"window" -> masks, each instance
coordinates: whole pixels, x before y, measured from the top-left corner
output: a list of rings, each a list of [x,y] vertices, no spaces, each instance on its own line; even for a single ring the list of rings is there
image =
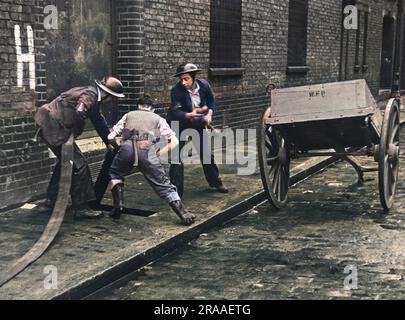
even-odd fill
[[[354,72],[358,72],[362,69],[363,72],[366,72],[368,70],[367,59],[367,49],[368,33],[369,13],[369,9],[368,5],[361,2],[356,2],[355,4],[358,8],[358,24],[356,34],[356,42],[355,61]],[[362,56],[362,68],[360,62],[360,51],[361,33],[363,30],[363,41],[362,45],[363,49]],[[363,21],[363,26],[362,24]]]
[[[367,59],[368,32],[369,16],[369,12],[370,10],[369,5],[366,1],[362,0],[346,0],[343,2],[343,6],[351,5],[357,7],[358,13],[358,23],[356,33],[355,61],[354,70],[355,72],[359,72],[361,69],[364,73],[368,70]],[[362,49],[363,51],[361,56],[360,46],[361,42],[361,34],[363,31],[363,35]],[[362,58],[362,61],[359,59]]]
[[[306,66],[307,52],[307,35],[308,13],[308,0],[289,0],[289,11],[288,34],[288,72],[304,72],[309,70]]]
[[[364,12],[364,30],[363,49],[363,72],[366,72],[368,68],[367,56],[368,34],[368,28],[369,18],[369,14],[368,10]]]
[[[356,33],[356,37],[355,56],[355,61],[354,70],[355,72],[359,72],[360,70],[360,64],[359,66],[360,60],[360,46],[361,28],[361,13],[362,12],[358,11],[358,23]],[[364,50],[363,53],[364,55]]]
[[[242,15],[241,9],[242,7],[241,0],[211,0],[210,43],[210,61],[211,73],[220,72],[218,69],[233,69],[234,75],[241,74],[241,13]]]

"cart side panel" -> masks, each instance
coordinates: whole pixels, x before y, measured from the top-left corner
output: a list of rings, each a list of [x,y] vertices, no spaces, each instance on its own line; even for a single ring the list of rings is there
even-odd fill
[[[362,115],[370,115],[377,111],[377,106],[372,96],[364,79],[358,80],[341,82],[329,83],[281,89],[276,89],[272,91],[272,98],[271,115],[268,121],[269,124],[280,124],[332,119],[356,117]]]
[[[371,106],[372,105],[375,110],[371,118],[371,123],[375,130],[378,134],[379,138],[381,135],[381,131],[383,119],[381,112],[368,87],[367,85],[366,88],[366,94],[367,104]],[[379,141],[375,143],[379,144]]]

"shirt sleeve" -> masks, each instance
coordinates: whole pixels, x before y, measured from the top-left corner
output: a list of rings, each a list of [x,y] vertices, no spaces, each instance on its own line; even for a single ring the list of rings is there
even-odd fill
[[[126,113],[114,127],[113,127],[111,132],[108,137],[109,140],[113,139],[117,136],[119,136],[121,135],[123,130],[125,126],[125,124],[127,120],[127,115]]]
[[[165,137],[168,140],[177,139],[176,136],[175,132],[171,129],[167,122],[164,118],[160,118],[159,121],[158,127],[161,137]]]

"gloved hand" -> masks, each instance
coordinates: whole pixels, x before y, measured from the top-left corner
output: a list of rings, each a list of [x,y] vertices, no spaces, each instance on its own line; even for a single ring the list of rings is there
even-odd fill
[[[109,141],[108,139],[108,143],[107,147],[109,151],[114,152],[118,151],[118,150],[120,147],[116,141],[115,139],[110,139]]]

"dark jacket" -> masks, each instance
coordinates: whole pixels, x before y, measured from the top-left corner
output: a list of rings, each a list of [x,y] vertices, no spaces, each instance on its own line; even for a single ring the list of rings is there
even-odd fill
[[[34,117],[36,123],[41,129],[41,135],[50,146],[57,146],[66,142],[73,132],[75,138],[79,137],[84,130],[86,117],[90,119],[99,135],[106,144],[108,144],[108,138],[109,130],[106,122],[100,111],[100,105],[97,101],[98,96],[95,88],[91,86],[85,87],[77,87],[65,92],[48,104],[46,104],[38,109]]]
[[[168,112],[167,118],[168,122],[176,120],[179,121],[181,126],[185,126],[190,125],[191,127],[193,123],[198,126],[199,124],[203,124],[197,120],[192,122],[186,118],[186,114],[193,111],[191,98],[188,90],[183,87],[179,81],[171,90],[171,106]],[[203,79],[196,79],[197,82],[200,88],[199,92],[201,100],[200,107],[206,105],[210,109],[214,111],[215,107],[215,101],[213,93],[209,83]]]

